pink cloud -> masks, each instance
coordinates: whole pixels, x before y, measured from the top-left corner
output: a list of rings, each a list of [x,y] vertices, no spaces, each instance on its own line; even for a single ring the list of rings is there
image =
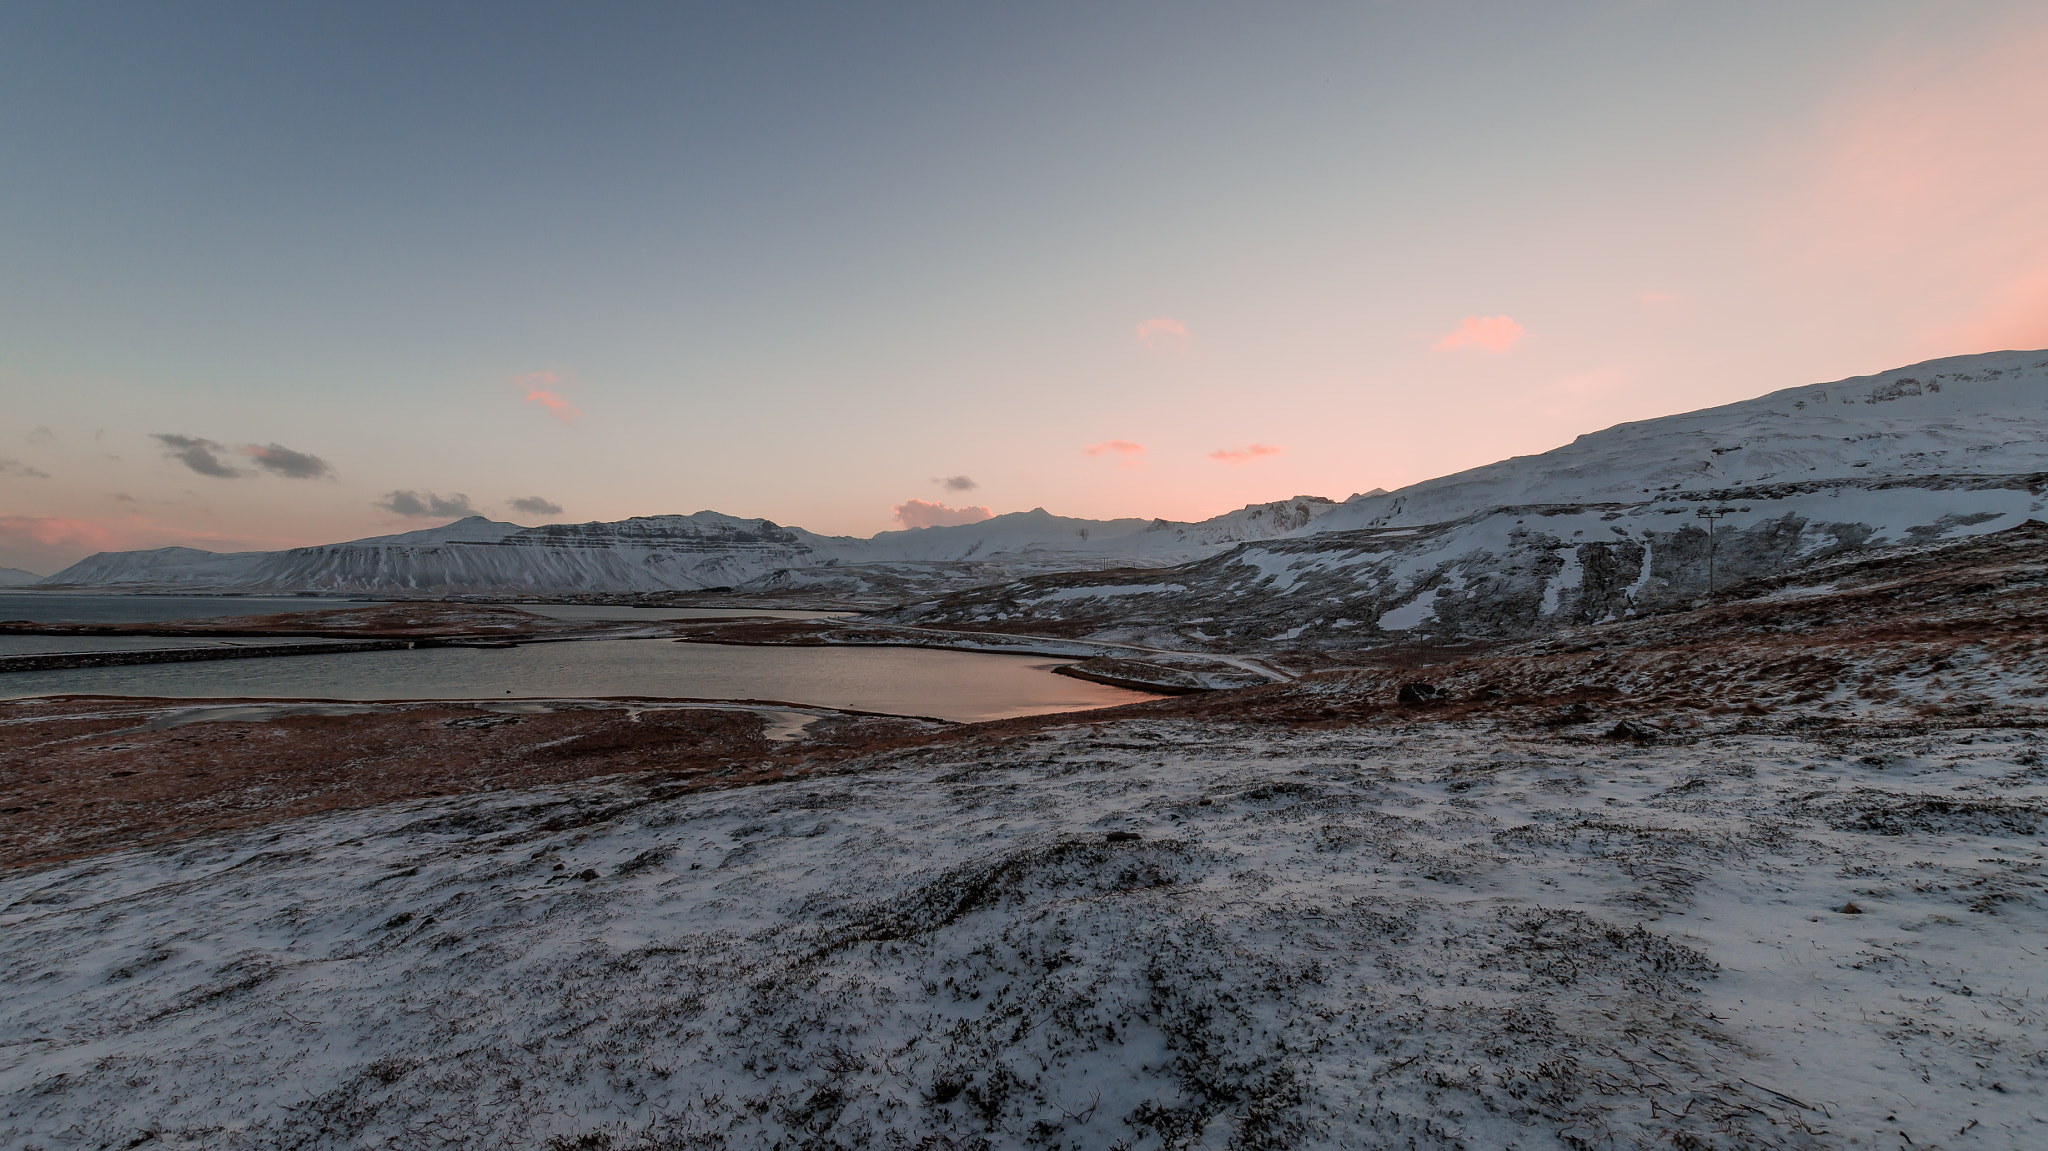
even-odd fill
[[[995,513],[987,506],[951,507],[942,503],[912,499],[894,507],[894,518],[906,528],[921,528],[969,524],[993,518]]]
[[[526,396],[524,402],[541,404],[559,421],[565,425],[573,426],[583,414],[558,393],[541,389],[531,389]]]
[[[1652,305],[1674,303],[1677,297],[1672,294],[1660,291],[1648,291],[1641,294],[1640,298],[1642,302]]]
[[[0,517],[0,566],[13,566],[40,572],[54,572],[94,552],[117,551],[178,545],[214,551],[232,551],[294,547],[314,542],[303,538],[259,536],[230,537],[159,523],[144,515],[131,513],[107,520],[12,515]]]
[[[1187,328],[1180,320],[1162,316],[1145,319],[1134,329],[1134,337],[1138,343],[1154,350],[1177,350],[1185,347],[1189,339]]]
[[[88,520],[60,517],[0,516],[0,538],[10,543],[31,543],[46,546],[67,546],[97,550],[109,550],[122,546],[115,534],[99,523]]]
[[[1142,455],[1146,450],[1143,445],[1134,442],[1117,439],[1111,439],[1099,443],[1083,446],[1082,451],[1085,456],[1097,457],[1109,454],[1128,456]]]
[[[1467,316],[1461,322],[1458,328],[1437,340],[1432,346],[1436,351],[1452,351],[1469,346],[1497,354],[1507,351],[1526,334],[1526,328],[1507,316]]]
[[[1208,459],[1232,465],[1239,465],[1282,454],[1285,448],[1276,446],[1254,443],[1240,449],[1220,449],[1209,454]]]
[[[43,573],[54,572],[92,553],[133,549],[144,544],[134,531],[120,529],[98,521],[65,517],[12,516],[0,516],[0,565],[21,567]],[[135,516],[134,521],[148,523]]]
[[[583,415],[556,388],[561,385],[576,382],[554,371],[543,370],[515,376],[514,383],[528,389],[523,402],[541,404],[555,419],[568,426],[573,426]]]

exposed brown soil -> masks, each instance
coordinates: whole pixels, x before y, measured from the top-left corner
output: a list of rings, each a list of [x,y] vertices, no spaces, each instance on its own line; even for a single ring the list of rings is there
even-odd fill
[[[583,703],[559,705],[542,714],[517,714],[501,707],[429,702],[348,706],[250,701],[264,716],[172,724],[182,717],[219,711],[221,702],[109,699],[16,700],[0,707],[0,867],[32,864],[163,842],[312,813],[423,797],[550,784],[637,772],[667,790],[755,783],[818,768],[938,727],[922,721],[840,715],[818,720],[795,742],[765,739],[763,717],[754,711]]]
[[[739,785],[855,766],[876,751],[920,745],[996,749],[1039,738],[1050,729],[1148,716],[1315,728],[1349,724],[1453,721],[1486,724],[1548,739],[1685,739],[1715,731],[1785,728],[1823,737],[1830,731],[1923,730],[1954,724],[2035,727],[2048,721],[2048,528],[2033,526],[1940,549],[1843,565],[1820,591],[1767,599],[1775,587],[1742,588],[1697,611],[1600,625],[1521,645],[1381,649],[1356,654],[1357,666],[1312,672],[1288,684],[1177,697],[1099,711],[953,726],[906,719],[841,715],[819,721],[792,743],[767,740],[759,714],[741,709],[660,710],[630,703],[560,705],[546,714],[509,714],[499,705],[388,703],[242,719],[163,726],[194,702],[69,699],[0,704],[0,867],[168,841],[302,814],[416,798],[641,772],[659,790]],[[804,621],[680,625],[693,638],[741,642],[824,643],[828,628]],[[464,605],[408,605],[365,612],[360,631],[449,626]]]

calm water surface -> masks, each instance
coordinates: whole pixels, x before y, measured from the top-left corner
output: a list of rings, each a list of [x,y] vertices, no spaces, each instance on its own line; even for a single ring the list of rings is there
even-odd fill
[[[0,656],[16,655],[171,650],[178,650],[199,647],[240,647],[282,644],[313,646],[342,641],[300,637],[279,637],[274,639],[262,637],[212,638],[132,636],[68,636],[0,635]]]
[[[0,593],[0,621],[24,620],[39,623],[134,623],[373,606],[382,601],[290,596],[145,596],[141,595],[10,591]]]
[[[902,648],[733,647],[650,639],[527,644],[511,649],[419,649],[0,674],[0,698],[72,693],[177,697],[309,698],[347,700],[398,699],[502,699],[618,696],[763,700],[972,721],[1111,706],[1155,697],[1050,674],[1058,662],[1034,657]]]

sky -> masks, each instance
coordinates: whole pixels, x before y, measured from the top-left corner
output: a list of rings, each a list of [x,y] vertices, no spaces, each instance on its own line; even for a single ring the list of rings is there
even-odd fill
[[[529,525],[713,510],[850,536],[1042,507],[1064,516],[1195,519],[1302,493],[1341,498],[1554,447],[1599,428],[1954,354],[2048,346],[2048,9],[2037,2],[1119,4],[929,5],[112,4],[15,2],[0,7],[0,564],[46,573],[95,551],[164,546],[262,550],[410,530],[473,512]]]

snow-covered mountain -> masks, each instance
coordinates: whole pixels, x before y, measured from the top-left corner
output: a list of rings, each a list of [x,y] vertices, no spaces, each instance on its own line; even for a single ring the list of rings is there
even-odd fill
[[[875,537],[873,553],[889,557],[832,561],[820,566],[784,568],[741,585],[745,591],[806,593],[892,602],[934,598],[957,591],[1002,583],[1026,574],[1172,566],[1215,555],[1244,540],[1276,538],[1301,528],[1339,505],[1322,497],[1298,496],[1289,500],[1254,505],[1197,523],[1157,520],[1084,521],[1051,516],[1042,509],[1004,516],[976,524],[887,533]]]
[[[525,528],[476,516],[431,529],[282,551],[217,554],[181,548],[95,554],[42,582],[49,585],[254,591],[401,592],[630,592],[731,585],[779,567],[821,562],[837,555],[844,541],[770,523],[702,512],[691,516],[640,517],[617,522]]]
[[[35,573],[21,569],[9,567],[0,567],[0,587],[23,586],[34,583],[43,578]]]
[[[1609,428],[1542,455],[1520,457],[1395,491],[1358,496],[1280,539],[1254,540],[1222,554],[1165,571],[1042,576],[960,592],[896,613],[902,623],[1056,632],[1192,648],[1353,647],[1409,639],[1523,635],[1688,603],[1710,589],[1849,552],[2003,530],[2041,516],[2048,503],[2048,352],[2004,352],[1933,361],[1877,375],[1782,391],[1738,404]],[[1699,510],[1726,509],[1709,530]]]
[[[1060,518],[1040,509],[968,524],[841,538],[713,512],[531,528],[474,518],[428,530],[279,552],[220,555],[179,548],[92,556],[41,583],[101,587],[392,594],[623,593],[739,587],[926,603],[900,613],[906,621],[1115,633],[1189,645],[1350,644],[1444,634],[1517,634],[1689,600],[1714,582],[1765,574],[1841,551],[1998,530],[2040,513],[2048,467],[2048,352],[2003,352],[1946,359],[1591,433],[1557,449],[1335,504],[1311,496],[1250,507],[1198,523]],[[1710,540],[1698,509],[1729,507]],[[1173,569],[1136,578],[1112,570]]]
[[[1718,407],[1611,427],[1539,455],[1517,457],[1387,492],[1355,496],[1313,527],[1317,531],[1426,525],[1460,519],[1487,508],[1543,504],[1611,502],[1633,504],[1665,493],[1903,476],[2018,474],[2048,471],[2048,351],[1991,353],[1934,360],[1875,375],[1793,388]]]
[[[759,519],[744,519],[713,512],[531,528],[474,517],[425,530],[276,552],[213,553],[184,548],[96,554],[41,582],[47,585],[152,589],[372,593],[635,593],[750,585],[848,593],[908,592],[1005,580],[1029,572],[1180,563],[1216,553],[1246,538],[1263,538],[1299,528],[1337,505],[1315,497],[1299,497],[1190,524],[1140,519],[1100,521],[1058,517],[1040,508],[967,525],[886,532],[870,539],[821,535]]]

